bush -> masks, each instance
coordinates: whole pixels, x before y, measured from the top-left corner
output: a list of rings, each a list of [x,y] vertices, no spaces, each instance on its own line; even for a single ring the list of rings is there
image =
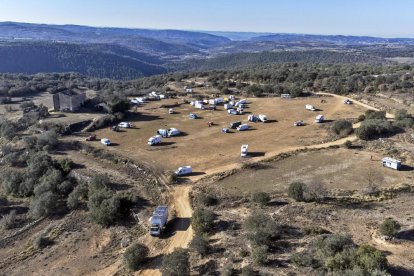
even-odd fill
[[[357,249],[356,254],[356,262],[358,266],[362,268],[366,271],[370,273],[372,273],[379,270],[386,270],[388,267],[388,263],[387,259],[384,254],[375,248],[369,245],[362,245]]]
[[[9,140],[11,140],[16,136],[18,127],[13,123],[9,121],[5,120],[1,121],[0,122],[0,137],[3,137]]]
[[[16,225],[17,216],[16,214],[16,210],[11,210],[9,214],[4,215],[3,217],[0,221],[0,229],[11,229],[15,227]]]
[[[396,237],[401,227],[401,225],[395,220],[391,218],[387,218],[381,225],[380,224],[379,231],[382,235],[390,237]]]
[[[350,140],[346,140],[348,141],[345,141],[344,146],[348,149],[352,148],[353,144],[352,143]]]
[[[52,244],[52,241],[48,238],[42,234],[40,235],[34,239],[33,243],[33,247],[36,249],[42,249],[51,244]]]
[[[148,256],[149,251],[148,247],[142,244],[136,243],[127,248],[123,256],[124,261],[125,265],[129,270],[134,271],[138,270],[140,267],[146,260]]]
[[[109,226],[113,224],[117,220],[119,216],[120,206],[120,201],[118,197],[111,191],[106,188],[101,190],[89,190],[88,197],[88,201],[87,205],[90,213],[91,218],[97,223],[104,226]]]
[[[190,248],[194,251],[198,253],[199,255],[203,257],[207,255],[209,251],[209,244],[208,239],[209,238],[197,235],[193,238],[193,239],[190,244]]]
[[[63,174],[67,175],[72,170],[74,166],[74,162],[70,159],[66,158],[62,159],[61,159],[56,162],[59,169],[60,170],[61,170]]]
[[[281,232],[281,227],[272,219],[269,216],[262,213],[257,213],[250,216],[245,220],[244,226],[248,232],[248,237],[255,245],[260,246],[265,246],[270,245],[271,241],[279,237]]]
[[[354,246],[353,242],[350,236],[346,235],[333,234],[325,237],[323,237],[316,241],[316,247],[318,250],[320,256],[324,259],[331,257],[333,257],[338,253],[342,251],[346,248]]]
[[[177,249],[177,250],[165,256],[164,256],[161,267],[161,271],[163,276],[180,276],[189,275],[190,273],[190,267],[189,256],[187,250],[183,249]]]
[[[386,113],[385,111],[381,111],[367,110],[365,113],[365,119],[368,120],[374,120],[372,119],[379,120],[386,120]]]
[[[192,227],[196,234],[202,235],[203,234],[208,233],[212,230],[213,226],[214,218],[214,214],[211,210],[199,208],[194,211],[191,222]]]
[[[365,120],[361,125],[356,131],[357,137],[363,140],[370,140],[384,136],[389,135],[395,134],[399,130],[389,122],[384,120],[372,119],[368,120]]]
[[[58,199],[57,195],[50,191],[48,191],[38,195],[36,195],[31,202],[30,207],[30,212],[33,216],[38,218],[40,217],[47,216],[54,213],[56,210]]]
[[[317,226],[308,226],[310,227],[305,227],[304,231],[306,235],[318,235],[330,233],[327,230],[321,227]]]
[[[241,270],[241,275],[244,276],[254,276],[258,275],[256,271],[254,271],[252,267],[248,265],[248,266],[243,267]]]
[[[306,201],[313,201],[320,202],[324,200],[327,196],[328,195],[328,191],[326,187],[323,183],[319,182],[312,182],[307,185],[304,193],[304,197]]]
[[[271,199],[269,195],[267,193],[263,192],[257,192],[252,195],[252,201],[260,205],[261,206],[265,206],[269,203]]]
[[[300,202],[305,201],[305,196],[306,188],[307,188],[305,184],[300,182],[294,182],[290,184],[288,190],[288,196],[293,199]]]
[[[200,206],[212,206],[217,204],[217,198],[210,194],[208,194],[203,192],[196,194],[195,200],[196,204]]]
[[[258,247],[254,247],[252,251],[252,255],[253,263],[256,265],[262,265],[266,263],[267,261],[267,247],[265,246],[256,246]]]
[[[67,206],[71,209],[76,209],[79,207],[81,200],[86,199],[88,195],[88,188],[86,184],[84,183],[80,183],[82,184],[77,185],[69,195],[67,199]]]
[[[339,120],[334,123],[331,129],[336,135],[345,136],[346,136],[352,133],[353,131],[352,123],[348,121],[343,120]]]

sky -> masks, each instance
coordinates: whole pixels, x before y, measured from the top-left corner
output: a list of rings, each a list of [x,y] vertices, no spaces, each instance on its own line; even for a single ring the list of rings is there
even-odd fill
[[[99,0],[98,0],[0,0],[0,21],[59,24],[72,24],[96,26],[166,29],[256,32],[293,33],[322,34],[363,35],[390,37],[414,37],[414,0],[408,0]]]

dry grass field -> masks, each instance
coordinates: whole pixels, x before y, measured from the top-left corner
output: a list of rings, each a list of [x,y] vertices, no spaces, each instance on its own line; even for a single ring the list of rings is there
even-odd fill
[[[332,97],[311,97],[289,100],[284,100],[277,98],[254,98],[248,99],[250,104],[244,115],[229,115],[220,105],[217,111],[197,110],[187,103],[175,108],[176,114],[168,115],[168,108],[161,108],[160,105],[172,105],[179,100],[172,99],[149,103],[137,109],[140,114],[131,120],[135,125],[135,129],[127,129],[117,133],[110,130],[108,128],[96,131],[99,138],[108,138],[115,144],[108,149],[166,170],[173,170],[182,165],[192,165],[194,171],[202,173],[211,169],[223,167],[240,162],[240,145],[249,143],[249,150],[253,157],[268,156],[275,152],[282,151],[291,147],[304,146],[323,143],[330,139],[327,126],[334,121],[340,119],[354,119],[364,112],[364,108],[357,105],[344,105],[340,99]],[[249,123],[250,127],[249,131],[239,132],[235,130],[228,134],[221,133],[221,127],[228,127],[229,123],[235,121],[247,122],[247,114],[267,114],[269,123]],[[163,139],[163,143],[156,146],[147,146],[148,138],[156,134],[157,129],[176,127],[185,134],[181,136]],[[324,114],[328,122],[321,124],[314,123],[314,117],[319,114]],[[304,106],[309,103],[321,110],[314,112],[306,111]],[[305,120],[306,126],[301,127],[293,127],[294,120]],[[193,120],[188,119],[188,115],[191,111],[196,113],[202,118]],[[214,126],[208,127],[208,121],[214,122]],[[327,103],[321,103],[321,99],[325,99]]]

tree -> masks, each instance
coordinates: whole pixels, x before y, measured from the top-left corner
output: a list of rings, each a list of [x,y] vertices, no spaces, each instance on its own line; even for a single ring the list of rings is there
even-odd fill
[[[120,206],[120,202],[119,198],[115,196],[113,192],[108,189],[104,189],[97,191],[89,192],[87,205],[90,213],[91,218],[97,223],[104,226],[109,226],[113,224],[117,219],[119,215]]]
[[[352,123],[348,121],[344,120],[337,120],[333,125],[331,129],[336,135],[345,136],[349,135],[353,130]]]
[[[382,235],[390,237],[396,237],[401,227],[401,225],[395,220],[391,218],[387,218],[381,225],[380,224],[379,231]]]
[[[305,201],[305,192],[307,188],[306,184],[299,182],[294,182],[290,184],[288,190],[288,196],[292,198],[297,201],[302,202],[300,201]]]
[[[386,270],[388,267],[388,262],[386,256],[381,252],[375,248],[369,245],[363,245],[359,246],[356,252],[356,262],[358,266],[362,268],[366,271],[370,273],[372,273],[375,271],[382,270]]]
[[[190,274],[190,265],[188,251],[184,249],[178,249],[173,252],[165,256],[164,257],[162,262],[161,269],[162,275],[167,276],[185,276]]]
[[[57,195],[50,191],[47,191],[43,193],[35,196],[30,205],[30,213],[36,217],[48,216],[49,215],[56,211],[57,203],[58,203],[58,199]]]
[[[199,208],[194,211],[191,222],[192,227],[196,234],[200,234],[201,235],[205,233],[209,233],[212,229],[214,220],[214,214],[211,210]]]
[[[127,248],[123,256],[125,265],[129,270],[134,271],[138,270],[141,265],[145,262],[148,256],[149,251],[148,247],[144,245],[139,243],[136,243]]]

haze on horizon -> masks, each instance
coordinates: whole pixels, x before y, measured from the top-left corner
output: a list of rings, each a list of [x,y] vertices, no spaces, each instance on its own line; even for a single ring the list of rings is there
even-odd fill
[[[411,13],[414,9],[414,1],[398,0],[350,0],[346,1],[312,0],[279,1],[263,0],[248,1],[212,0],[208,1],[192,0],[161,0],[145,1],[123,0],[118,1],[106,0],[77,0],[65,1],[39,0],[35,1],[17,0],[0,0],[0,21],[6,21],[53,24],[73,24],[106,27],[118,27],[218,31],[253,32],[290,33],[315,34],[346,35],[362,35],[388,37],[414,37],[414,30],[409,27],[414,26],[414,18]]]

